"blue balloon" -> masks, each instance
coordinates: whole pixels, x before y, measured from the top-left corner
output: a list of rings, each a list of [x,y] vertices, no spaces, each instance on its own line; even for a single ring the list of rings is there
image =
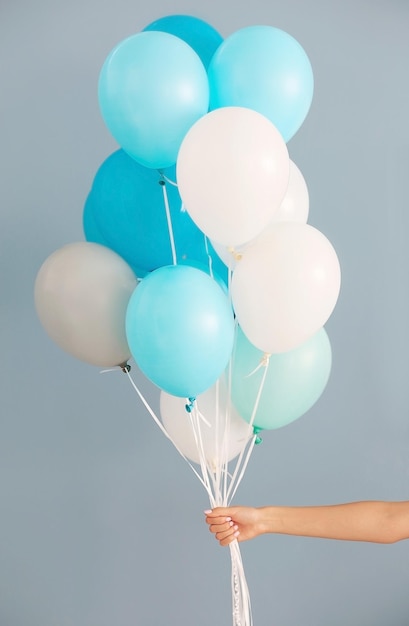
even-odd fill
[[[170,15],[161,18],[151,23],[142,30],[147,31],[157,31],[166,32],[182,39],[195,50],[205,67],[207,69],[214,53],[223,41],[222,36],[210,25],[206,22],[198,18],[187,15]]]
[[[143,279],[131,296],[126,315],[126,334],[131,353],[142,372],[157,386],[172,395],[189,398],[197,396],[213,385],[225,369],[230,358],[234,339],[234,316],[228,299],[218,284],[201,270],[187,266],[179,265],[159,268]]]
[[[86,241],[90,242],[97,243],[111,249],[124,258],[132,268],[135,274],[138,278],[142,278],[147,274],[147,270],[137,267],[125,259],[114,246],[109,243],[103,235],[95,219],[94,210],[94,206],[95,202],[90,191],[87,197],[83,211],[83,230]]]
[[[126,260],[135,270],[139,277],[159,267],[172,264],[173,260],[170,235],[166,214],[162,184],[165,182],[175,246],[177,263],[192,264],[200,264],[204,268],[209,266],[209,257],[207,252],[205,235],[194,223],[187,212],[182,209],[182,202],[176,186],[166,182],[164,176],[174,183],[176,174],[174,167],[160,172],[140,165],[122,150],[118,150],[109,156],[99,168],[94,179],[91,192],[84,211],[88,226],[92,218],[93,222],[92,227],[104,241],[104,245],[111,248]],[[221,261],[209,242],[208,248],[214,270],[223,280],[227,281],[227,269]]]
[[[160,169],[175,164],[180,145],[189,128],[208,111],[209,99],[209,88],[206,70],[196,52],[181,39],[167,33],[154,31],[139,33],[124,40],[110,53],[103,66],[99,77],[98,96],[101,113],[108,128],[121,147],[137,161],[147,167]]]
[[[270,355],[267,373],[253,425],[261,429],[275,429],[286,425],[296,420],[308,411],[323,393],[330,375],[332,359],[331,346],[326,332],[324,328],[300,346],[288,352]],[[250,422],[264,371],[264,367],[257,368],[264,354],[250,343],[239,327],[233,352],[232,371],[232,402],[239,413],[246,421]]]
[[[93,205],[93,201],[91,197],[91,193],[89,193],[86,200],[83,211],[83,230],[86,241],[100,244],[109,247],[97,224],[95,219]]]
[[[295,134],[302,124],[309,110],[312,101],[314,84],[312,68],[307,55],[302,47],[291,35],[277,28],[266,26],[251,26],[237,31],[224,41],[213,56],[208,72],[210,88],[210,109],[215,109],[226,106],[240,106],[255,110],[267,117],[278,129],[286,142]]]

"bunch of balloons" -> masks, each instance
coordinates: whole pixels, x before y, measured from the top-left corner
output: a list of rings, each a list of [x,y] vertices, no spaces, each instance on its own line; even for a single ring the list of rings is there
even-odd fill
[[[35,281],[35,304],[44,329],[59,346],[76,357],[96,366],[124,366],[132,356],[144,375],[161,389],[161,415],[166,427],[188,458],[199,463],[191,437],[186,440],[185,415],[198,399],[204,421],[212,426],[217,413],[221,430],[229,416],[231,435],[230,457],[238,454],[249,424],[258,430],[278,428],[299,418],[317,401],[326,386],[331,368],[331,348],[324,326],[335,306],[340,288],[340,267],[334,248],[324,235],[308,223],[309,197],[304,177],[289,155],[287,143],[303,124],[313,97],[313,75],[309,59],[300,44],[290,34],[271,26],[249,26],[224,39],[212,26],[194,16],[172,15],[160,19],[120,43],[110,52],[100,72],[98,94],[101,115],[119,147],[98,169],[84,207],[83,224],[86,241],[68,244],[46,259]],[[218,452],[212,439],[203,442],[205,458],[214,465]]]

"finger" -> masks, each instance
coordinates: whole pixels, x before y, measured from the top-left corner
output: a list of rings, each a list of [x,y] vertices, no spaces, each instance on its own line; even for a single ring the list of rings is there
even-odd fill
[[[225,522],[221,524],[210,524],[209,527],[210,532],[214,533],[214,534],[227,531],[231,529],[233,527],[234,523],[231,521],[227,522]]]
[[[232,510],[228,507],[215,507],[214,509],[210,510],[206,510],[205,513],[208,517],[231,517],[230,511]]]
[[[222,516],[218,517],[212,517],[208,516],[207,518],[206,516],[206,522],[209,524],[219,524],[228,523],[231,521],[231,517]]]
[[[219,544],[224,547],[228,545],[237,539],[239,541],[241,540],[239,531],[234,531],[236,532],[232,534],[234,535],[230,535],[223,539],[219,541]]]
[[[229,537],[233,536],[233,537],[238,535],[236,535],[237,529],[238,531],[237,526],[232,526],[234,527],[229,527],[229,529],[222,531],[218,531],[216,534],[216,538],[219,542],[224,540]]]

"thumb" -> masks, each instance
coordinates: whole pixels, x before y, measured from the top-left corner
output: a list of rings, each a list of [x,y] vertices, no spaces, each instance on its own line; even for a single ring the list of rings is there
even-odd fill
[[[230,507],[216,507],[212,509],[204,511],[207,517],[216,517],[231,516],[233,509]]]

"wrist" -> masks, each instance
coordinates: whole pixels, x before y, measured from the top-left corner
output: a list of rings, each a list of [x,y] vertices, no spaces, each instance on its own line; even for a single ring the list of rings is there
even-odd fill
[[[259,530],[259,534],[275,533],[279,532],[278,514],[277,507],[271,506],[265,506],[257,508],[258,516],[258,520],[257,525]]]

